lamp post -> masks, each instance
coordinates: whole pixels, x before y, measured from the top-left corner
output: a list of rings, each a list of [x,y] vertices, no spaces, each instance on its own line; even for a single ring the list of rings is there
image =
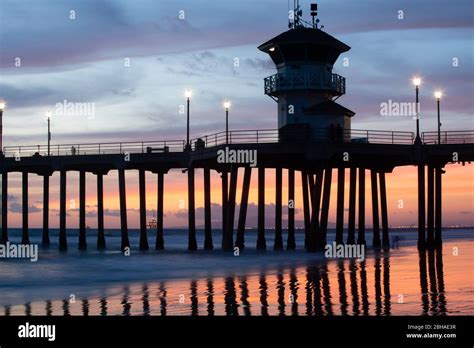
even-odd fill
[[[228,123],[229,113],[229,109],[231,105],[230,101],[225,101],[224,104],[224,106],[226,114],[226,144],[228,144],[229,143],[228,138]]]
[[[438,134],[438,144],[441,144],[441,133],[440,128],[442,124],[441,125],[440,118],[440,100],[442,96],[442,92],[440,91],[436,91],[435,94],[435,96],[437,104],[437,120],[438,126],[437,124]]]
[[[415,143],[421,144],[419,121],[419,112],[420,114],[419,105],[419,87],[421,83],[421,78],[419,77],[414,77],[413,80],[413,84],[415,85],[416,97],[416,134]]]
[[[49,157],[51,154],[50,150],[51,134],[51,129],[50,125],[51,123],[51,119],[52,113],[49,111],[46,112],[46,113],[48,129],[48,141],[47,152]]]
[[[192,95],[192,91],[188,89],[188,90],[185,91],[185,95],[187,99],[187,129],[186,146],[185,150],[189,150],[191,146],[190,145],[189,134],[190,136],[190,99]]]
[[[6,103],[2,101],[0,101],[0,154],[3,154],[3,120],[2,122],[3,116],[3,110],[5,109]]]

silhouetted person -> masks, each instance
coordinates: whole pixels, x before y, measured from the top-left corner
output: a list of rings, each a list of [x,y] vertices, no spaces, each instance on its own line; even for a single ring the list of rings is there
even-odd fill
[[[73,156],[76,155],[76,149],[73,145],[71,148],[71,153]]]

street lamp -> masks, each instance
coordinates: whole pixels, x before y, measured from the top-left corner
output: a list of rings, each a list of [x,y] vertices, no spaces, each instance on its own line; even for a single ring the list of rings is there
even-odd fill
[[[190,99],[192,95],[192,91],[189,89],[188,88],[185,92],[185,95],[187,99],[187,129],[186,146],[185,150],[189,150],[191,146],[190,145],[189,135],[190,133]]]
[[[440,128],[442,124],[441,125],[440,118],[440,100],[442,96],[442,91],[439,91],[439,90],[435,92],[435,96],[437,104],[437,113],[438,131],[438,144],[441,144],[441,137]]]
[[[421,78],[417,76],[415,77],[414,77],[412,81],[415,86],[416,94],[416,134],[415,143],[417,143],[421,144],[420,132],[419,127],[419,87],[421,83]]]
[[[51,134],[51,128],[50,126],[52,113],[49,111],[46,112],[46,113],[48,129],[48,147],[47,152],[49,157],[51,154],[50,150]]]
[[[231,105],[230,101],[225,101],[224,104],[224,106],[226,114],[226,144],[228,144],[228,125],[229,109]]]
[[[2,121],[3,117],[3,110],[5,109],[6,105],[6,103],[2,101],[0,101],[0,154],[3,154],[3,125]]]

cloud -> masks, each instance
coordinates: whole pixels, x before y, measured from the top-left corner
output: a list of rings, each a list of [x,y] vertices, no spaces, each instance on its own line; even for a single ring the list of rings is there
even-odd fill
[[[9,206],[8,210],[12,213],[22,213],[23,211],[23,207],[21,204],[17,203],[11,203]],[[42,209],[34,205],[32,205],[28,207],[28,212],[31,213],[35,213],[42,212]]]

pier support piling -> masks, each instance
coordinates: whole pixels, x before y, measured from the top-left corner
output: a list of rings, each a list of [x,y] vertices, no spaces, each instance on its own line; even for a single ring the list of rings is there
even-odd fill
[[[436,248],[441,248],[442,244],[442,172],[443,172],[442,168],[438,166],[435,170],[435,191],[436,189],[435,196],[435,233],[434,244]]]
[[[158,173],[157,176],[157,220],[156,233],[155,250],[164,250],[164,226],[163,222],[164,210],[164,173]]]
[[[275,182],[276,188],[275,193],[276,191],[275,202],[275,236],[274,245],[273,249],[279,251],[283,250],[282,224],[282,168],[278,166],[275,170],[276,181]]]
[[[204,227],[205,229],[204,250],[213,250],[212,230],[211,221],[211,195],[210,172],[210,168],[204,168]]]
[[[1,234],[0,241],[1,244],[5,244],[8,240],[8,173],[9,172],[5,171],[2,174],[2,197],[1,201],[2,205],[2,211],[1,224],[2,230]]]
[[[227,221],[228,199],[229,188],[228,181],[228,173],[226,169],[225,169],[221,172],[222,194],[222,233],[221,248],[225,250],[225,242],[226,244],[225,238],[227,234],[226,232],[227,228]]]
[[[304,229],[305,233],[304,246],[307,250],[310,246],[310,230],[311,226],[309,198],[309,186],[308,173],[305,171],[301,171],[302,185],[303,208],[304,218]]]
[[[233,240],[234,228],[235,213],[236,199],[236,195],[238,175],[238,167],[232,165],[230,176],[230,183],[228,200],[227,211],[227,217],[226,219],[227,225],[225,237],[225,244],[223,249],[226,251],[232,251],[234,242]]]
[[[418,242],[417,244],[418,250],[425,250],[426,246],[425,225],[425,167],[421,163],[418,167]]]
[[[349,194],[349,203],[348,226],[348,231],[347,244],[355,244],[355,224],[356,202],[356,189],[357,171],[357,167],[351,167],[350,170]]]
[[[288,169],[288,229],[287,246],[287,250],[293,250],[296,248],[295,235],[295,173],[294,169]]]
[[[125,171],[123,168],[118,170],[119,186],[120,209],[121,229],[121,249],[123,252],[126,248],[130,248],[129,238],[128,233],[127,212],[126,199],[126,192],[125,175]]]
[[[144,169],[139,169],[139,196],[140,218],[140,235],[139,250],[144,251],[149,250],[148,237],[147,233],[146,212],[146,173]]]
[[[30,244],[29,236],[28,215],[28,203],[28,172],[23,170],[22,175],[22,237],[21,244]]]
[[[239,217],[237,233],[236,241],[235,245],[242,251],[245,247],[245,228],[247,212],[249,192],[250,187],[251,175],[252,167],[245,167],[244,172],[241,201],[239,213]]]
[[[327,232],[328,220],[330,200],[331,189],[332,177],[332,168],[326,168],[324,178],[324,188],[322,200],[321,218],[320,229],[320,239],[321,237],[320,245],[324,247],[327,243]]]
[[[197,251],[197,245],[195,223],[195,187],[194,168],[188,168],[188,251]]]
[[[366,245],[365,234],[365,168],[359,168],[359,186],[358,209],[358,236],[357,243],[362,245]]]
[[[380,231],[378,201],[377,172],[372,169],[371,172],[371,179],[372,201],[373,224],[373,248],[380,248],[381,246]]]
[[[314,251],[319,250],[323,250],[324,248],[320,243],[320,235],[319,216],[320,212],[321,198],[323,178],[323,174],[322,170],[316,170],[316,179],[312,188],[311,204],[312,208],[311,211],[310,234],[310,240],[311,246],[308,250]],[[310,183],[314,180],[310,179]]]
[[[78,246],[79,250],[87,250],[86,233],[86,171],[80,171],[79,174],[79,242]]]
[[[434,171],[434,167],[430,165],[431,166],[427,166],[427,226],[427,230],[426,247],[431,248],[434,246],[434,230],[435,216],[434,218],[435,210],[435,187],[434,178],[435,174]]]
[[[103,187],[103,174],[100,172],[97,176],[97,216],[98,228],[97,243],[97,247],[100,251],[106,248],[105,234],[104,227],[104,203],[103,198],[104,200]]]
[[[59,243],[59,251],[66,251],[67,249],[66,223],[66,171],[62,170],[60,173],[60,206],[59,210],[60,220]]]
[[[43,176],[43,222],[42,241],[42,245],[45,246],[49,246],[50,244],[49,229],[49,178],[50,180],[49,174],[47,174]]]
[[[379,176],[380,189],[381,211],[382,233],[382,245],[384,250],[389,250],[390,248],[389,234],[388,221],[387,196],[386,191],[386,186],[385,173],[380,171]]]
[[[265,227],[265,167],[259,167],[258,170],[258,228],[257,247],[256,245],[257,250],[266,250]]]
[[[336,244],[343,244],[343,238],[344,216],[344,188],[345,178],[344,180],[345,172],[345,167],[338,167],[338,175],[337,198],[337,209],[336,214],[337,212],[336,221]]]

